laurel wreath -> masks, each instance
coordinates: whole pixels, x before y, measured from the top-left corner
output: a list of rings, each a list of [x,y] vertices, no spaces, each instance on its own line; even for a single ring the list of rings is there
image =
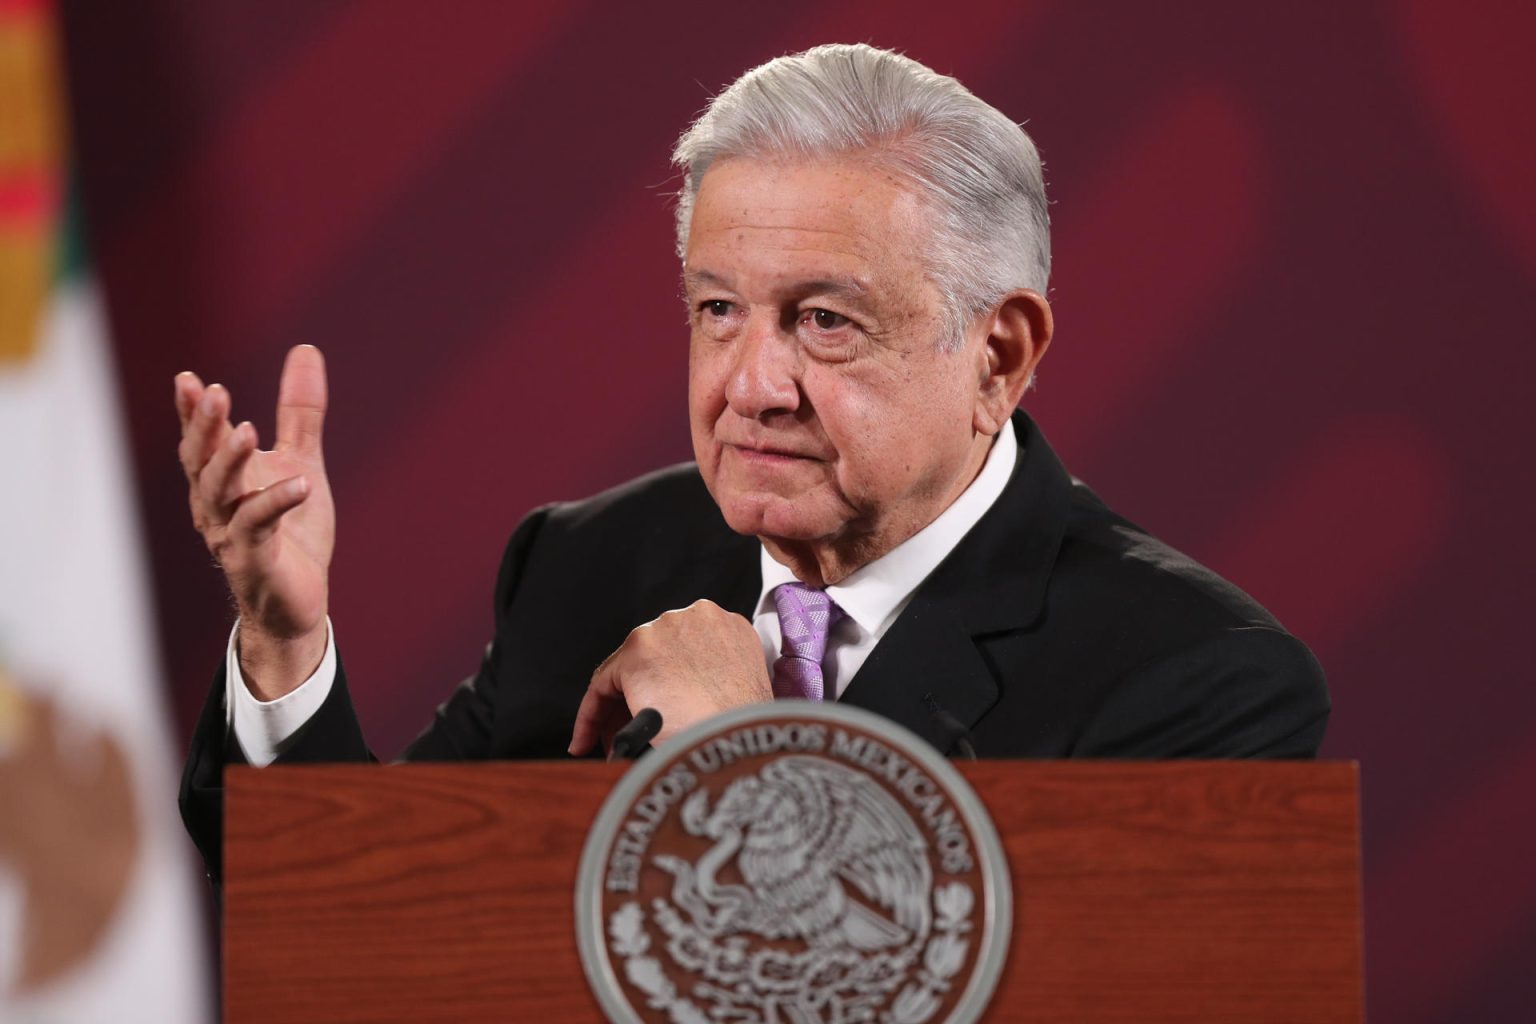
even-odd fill
[[[959,881],[938,887],[934,893],[935,918],[932,936],[923,951],[921,966],[916,979],[907,984],[880,1018],[882,1024],[926,1024],[939,1007],[953,977],[964,965],[971,941],[964,936],[973,929],[969,918],[975,902],[972,889]],[[714,1024],[710,1016],[695,1003],[679,993],[656,957],[650,955],[651,940],[645,929],[645,913],[637,902],[630,900],[613,912],[608,923],[611,951],[622,959],[625,978],[646,996],[649,1007],[665,1011],[673,1024]],[[658,922],[676,941],[687,927],[665,901],[657,900]],[[717,997],[729,995],[710,986]],[[902,958],[889,966],[911,962]]]
[[[949,990],[950,981],[963,965],[969,948],[969,940],[961,937],[972,929],[969,917],[975,897],[969,886],[957,881],[940,887],[935,893],[935,911],[934,934],[924,951],[923,966],[915,982],[905,987],[882,1018],[883,1024],[923,1024],[930,1019],[940,1004],[942,995]]]
[[[646,994],[648,1003],[652,1008],[665,1010],[673,1024],[713,1024],[705,1013],[689,1000],[678,995],[676,987],[667,977],[660,963],[653,957],[647,955],[651,940],[644,930],[644,913],[637,902],[631,901],[622,905],[610,916],[609,929],[612,951],[624,958],[624,973],[630,983]]]

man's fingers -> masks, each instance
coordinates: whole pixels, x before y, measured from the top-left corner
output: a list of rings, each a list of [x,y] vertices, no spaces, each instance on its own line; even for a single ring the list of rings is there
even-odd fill
[[[254,425],[244,422],[231,430],[199,473],[196,486],[203,510],[210,522],[222,525],[232,518],[238,501],[245,492],[243,472],[257,446],[257,437]]]
[[[179,448],[179,456],[189,481],[196,482],[199,473],[232,428],[227,419],[230,406],[229,394],[222,385],[214,384],[203,390],[191,414]]]
[[[572,737],[568,750],[573,756],[581,756],[593,749],[600,741],[606,745],[612,734],[630,714],[616,672],[610,670],[616,655],[611,655],[596,671],[579,707],[573,727]]]
[[[184,371],[176,375],[174,382],[175,403],[182,430],[186,431],[197,403],[204,391],[204,386],[200,378],[192,371]]]
[[[574,756],[582,756],[593,748],[598,738],[597,720],[599,716],[599,706],[600,698],[595,697],[590,687],[583,699],[576,716],[571,740],[567,751]]]
[[[251,545],[260,544],[270,536],[284,514],[303,502],[309,496],[309,484],[304,476],[294,476],[243,497],[230,523],[231,534]]]
[[[280,384],[277,414],[277,447],[315,455],[320,453],[323,423],[327,403],[327,385],[324,360],[318,348],[310,345],[299,345],[290,350],[285,361]]]

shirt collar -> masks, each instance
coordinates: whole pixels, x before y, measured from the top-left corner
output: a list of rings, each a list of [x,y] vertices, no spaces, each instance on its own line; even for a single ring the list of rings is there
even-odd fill
[[[865,634],[880,635],[904,606],[907,599],[974,526],[1002,494],[1013,471],[1019,450],[1011,418],[998,434],[979,474],[961,495],[930,524],[880,558],[854,572],[838,584],[825,588],[828,595]],[[773,588],[796,579],[787,567],[776,561],[764,547],[759,551],[763,584],[755,614],[777,609],[772,599]]]

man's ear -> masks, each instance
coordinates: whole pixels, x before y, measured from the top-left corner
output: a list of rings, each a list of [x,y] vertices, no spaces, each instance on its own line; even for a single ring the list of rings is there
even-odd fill
[[[1048,301],[1036,291],[1022,289],[1006,295],[983,325],[987,332],[978,355],[979,384],[973,426],[979,432],[994,436],[1017,407],[1051,341],[1053,330],[1053,317]]]

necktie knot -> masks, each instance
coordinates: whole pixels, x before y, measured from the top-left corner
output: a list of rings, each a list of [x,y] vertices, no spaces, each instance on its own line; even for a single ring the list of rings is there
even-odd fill
[[[773,594],[780,622],[781,654],[774,665],[773,688],[776,697],[800,697],[813,700],[824,700],[824,676],[821,663],[825,653],[828,633],[840,610],[824,590],[808,587],[796,581],[775,587]]]

